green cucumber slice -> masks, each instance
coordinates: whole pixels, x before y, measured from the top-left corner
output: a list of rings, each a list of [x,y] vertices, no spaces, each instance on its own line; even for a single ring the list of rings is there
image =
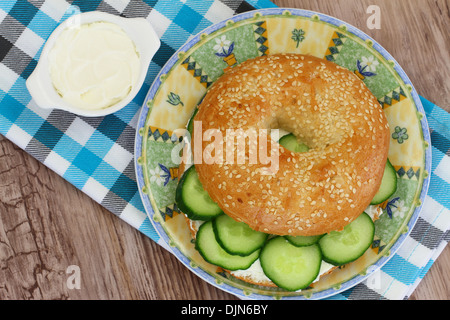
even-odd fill
[[[305,152],[309,150],[309,148],[307,145],[298,142],[296,136],[291,133],[284,136],[279,140],[279,144],[286,148],[287,149],[293,152]]]
[[[177,207],[191,219],[194,220],[201,220],[208,221],[224,213],[222,210],[211,198],[202,186],[194,166],[193,165],[185,171],[180,180],[175,193],[175,200]]]
[[[194,123],[194,118],[198,111],[198,108],[196,108],[193,113],[190,119],[189,120],[187,127],[187,129],[190,135],[190,136],[192,140],[193,135]]]
[[[231,254],[237,255],[246,256],[259,249],[263,246],[269,234],[253,230],[245,223],[236,221],[227,215],[224,214],[219,216],[213,220],[213,228],[218,242],[224,250]]]
[[[324,261],[334,265],[339,266],[354,261],[364,254],[373,242],[375,228],[372,220],[369,215],[364,212],[349,224],[341,231],[332,231],[321,238],[318,243],[322,252]]]
[[[308,287],[319,275],[322,258],[320,247],[316,244],[309,246],[301,247],[297,247],[293,245],[283,237],[271,238],[261,250],[260,258],[261,266],[266,276],[279,287],[291,291],[296,291]]]
[[[375,195],[370,204],[373,205],[382,203],[394,194],[397,188],[397,174],[395,169],[392,165],[388,159],[386,164],[380,187],[378,191]]]
[[[285,238],[292,244],[298,247],[308,246],[316,243],[325,235],[305,236],[294,236],[286,235]]]
[[[202,224],[199,229],[196,236],[196,248],[204,259],[206,261],[210,263],[231,271],[248,269],[258,258],[260,253],[260,249],[247,256],[231,255],[224,250],[217,241],[213,228],[212,221],[209,221]]]

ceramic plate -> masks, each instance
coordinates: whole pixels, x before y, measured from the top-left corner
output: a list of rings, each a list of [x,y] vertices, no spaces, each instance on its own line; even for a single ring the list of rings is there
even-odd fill
[[[402,243],[417,220],[428,186],[431,163],[430,137],[424,111],[418,96],[407,76],[391,55],[372,39],[354,27],[333,17],[305,10],[276,8],[247,12],[212,26],[192,38],[176,52],[162,69],[150,89],[143,106],[139,120],[135,154],[138,185],[147,214],[162,239],[170,245],[173,252],[188,268],[207,282],[239,297],[249,299],[268,299],[272,297],[287,299],[321,299],[345,290],[359,283],[384,264]],[[250,58],[281,52],[309,54],[332,61],[350,70],[360,77],[376,97],[383,108],[389,122],[391,139],[388,157],[399,175],[397,192],[388,201],[370,210],[380,210],[382,216],[376,222],[375,238],[371,247],[361,258],[329,274],[309,288],[298,292],[288,292],[280,289],[251,285],[236,279],[204,261],[195,249],[184,216],[173,202],[179,174],[178,165],[172,161],[171,152],[180,142],[180,128],[184,128],[193,111],[211,84],[229,69]]]

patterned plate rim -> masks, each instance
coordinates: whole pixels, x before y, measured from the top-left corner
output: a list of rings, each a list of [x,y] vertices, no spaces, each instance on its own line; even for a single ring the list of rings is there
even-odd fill
[[[324,299],[349,289],[368,278],[374,272],[380,269],[390,259],[403,243],[413,228],[420,214],[429,187],[431,167],[431,142],[429,128],[424,109],[417,92],[406,74],[394,58],[375,40],[354,26],[334,17],[317,12],[307,10],[290,8],[269,8],[249,11],[234,16],[206,28],[191,38],[173,54],[159,72],[151,86],[144,101],[138,120],[135,141],[135,168],[139,192],[148,217],[161,239],[169,246],[172,253],[190,270],[205,281],[222,290],[243,299],[269,299],[270,295],[254,293],[247,294],[237,287],[224,283],[218,284],[214,276],[198,267],[191,265],[191,260],[187,257],[175,246],[170,245],[171,241],[161,224],[153,220],[154,211],[148,195],[142,191],[145,186],[143,167],[139,162],[139,158],[142,153],[142,146],[143,138],[141,129],[144,128],[149,110],[147,103],[157,92],[162,82],[161,76],[167,74],[179,59],[179,54],[186,52],[201,40],[203,35],[207,35],[226,27],[230,21],[235,22],[254,18],[257,13],[263,16],[282,15],[288,12],[295,16],[310,18],[317,16],[320,20],[339,28],[345,25],[346,31],[364,41],[371,41],[373,49],[381,55],[385,60],[393,62],[393,68],[405,84],[411,88],[410,93],[417,110],[421,115],[420,120],[423,138],[426,144],[425,153],[425,176],[423,180],[418,203],[407,224],[407,231],[400,234],[390,248],[388,256],[382,256],[372,265],[368,269],[364,275],[359,274],[344,282],[337,288],[330,288],[314,293],[308,297],[303,294],[292,296],[282,296],[283,299],[293,300],[314,299]],[[273,296],[278,295],[274,292]]]

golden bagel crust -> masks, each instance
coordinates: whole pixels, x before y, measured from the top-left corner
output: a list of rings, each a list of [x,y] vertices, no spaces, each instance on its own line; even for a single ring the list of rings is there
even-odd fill
[[[246,223],[255,230],[278,235],[316,235],[342,229],[363,212],[379,189],[387,157],[389,144],[389,128],[384,112],[377,100],[361,80],[352,72],[324,59],[298,54],[275,54],[247,60],[223,75],[211,86],[204,98],[194,119],[202,123],[202,133],[209,129],[219,130],[224,138],[223,163],[206,163],[205,158],[196,167],[202,185],[214,201],[232,218]],[[269,148],[273,143],[279,154],[279,170],[270,175],[265,170],[270,164],[244,162],[240,164],[235,157],[234,163],[227,162],[225,155],[227,136],[227,129],[255,129],[259,136],[267,137],[267,133],[258,129],[278,129],[291,132],[311,149],[303,153],[293,153],[269,138]],[[211,150],[211,142],[203,139],[201,151]],[[193,146],[194,154],[196,149],[198,133],[194,131]],[[248,160],[252,154],[247,146],[246,155]]]

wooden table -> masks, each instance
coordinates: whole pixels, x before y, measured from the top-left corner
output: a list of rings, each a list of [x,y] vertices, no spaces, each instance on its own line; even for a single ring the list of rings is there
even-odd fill
[[[236,299],[201,280],[189,271],[172,255],[148,238],[106,210],[66,181],[4,138],[0,136],[0,299]],[[418,92],[450,112],[450,37],[449,1],[443,0],[276,0],[275,4],[285,7],[296,7],[320,12],[336,17],[353,25],[370,35],[392,54],[409,76]],[[450,299],[450,247],[447,246],[410,299]],[[370,30],[366,23],[368,16],[366,10],[369,5],[378,5],[381,10],[381,29]],[[78,266],[81,276],[80,289],[70,288],[70,274],[66,273],[68,266]]]

